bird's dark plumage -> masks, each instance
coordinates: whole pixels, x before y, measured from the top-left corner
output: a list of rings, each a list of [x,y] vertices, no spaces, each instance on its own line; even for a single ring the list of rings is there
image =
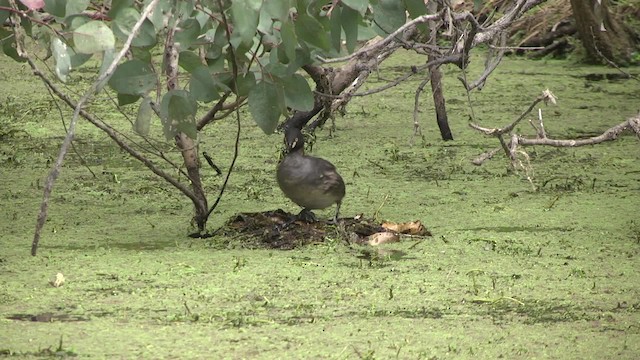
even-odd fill
[[[285,142],[287,149],[287,154],[277,168],[277,180],[280,188],[286,196],[305,210],[323,209],[335,204],[337,205],[334,221],[338,218],[341,202],[345,194],[345,184],[334,165],[328,161],[317,157],[304,155],[304,139],[300,130],[295,128],[287,128],[285,132]]]

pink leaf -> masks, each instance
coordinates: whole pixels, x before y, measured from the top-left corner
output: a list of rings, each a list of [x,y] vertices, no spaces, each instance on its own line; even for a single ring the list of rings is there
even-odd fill
[[[44,0],[20,0],[21,3],[25,5],[28,9],[33,10],[37,10],[43,8],[45,5]]]

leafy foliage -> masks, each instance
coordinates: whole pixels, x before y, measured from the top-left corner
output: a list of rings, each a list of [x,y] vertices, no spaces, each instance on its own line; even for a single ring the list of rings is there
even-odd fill
[[[250,111],[256,122],[265,133],[273,132],[279,120],[294,110],[307,111],[313,107],[314,96],[307,80],[297,73],[303,66],[314,63],[317,56],[336,56],[356,48],[358,40],[365,40],[375,34],[372,29],[383,35],[395,30],[405,22],[407,10],[412,16],[424,14],[424,3],[420,0],[395,1],[389,0],[346,0],[335,4],[304,0],[265,1],[261,0],[233,0],[189,1],[160,0],[151,15],[145,19],[133,40],[129,60],[120,64],[108,84],[117,94],[120,105],[137,103],[143,115],[151,103],[139,99],[153,97],[163,104],[156,112],[160,115],[167,138],[173,138],[176,131],[182,131],[195,138],[197,134],[193,120],[198,108],[220,99],[223,93],[232,92],[236,97],[247,98]],[[87,0],[71,1],[64,0],[20,1],[17,8],[11,8],[13,1],[0,0],[0,22],[8,19],[12,12],[25,11],[20,24],[29,36],[53,55],[55,77],[65,83],[74,71],[91,57],[97,55],[104,62],[110,61],[121,44],[131,33],[134,25],[140,18],[143,7],[152,1],[113,0],[109,9],[100,3]],[[179,49],[179,63],[188,80],[165,94],[158,85],[161,81],[166,59],[162,63],[152,54],[158,54],[167,43],[167,35],[170,28],[175,28],[174,44]],[[5,28],[0,33],[4,53],[18,61],[24,60],[16,53],[15,37]],[[151,119],[145,115],[144,130]],[[231,65],[236,62],[236,73]]]

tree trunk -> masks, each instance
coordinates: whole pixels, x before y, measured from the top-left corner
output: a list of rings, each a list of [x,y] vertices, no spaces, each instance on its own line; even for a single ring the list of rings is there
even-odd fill
[[[430,67],[431,86],[436,114],[436,119],[441,135],[442,139],[446,141],[454,139],[449,126],[442,86],[442,74],[438,66]]]
[[[196,199],[192,199],[195,209],[193,221],[197,227],[198,231],[201,232],[205,230],[206,223],[208,219],[208,205],[205,191],[201,180],[200,169],[200,162],[198,158],[198,147],[193,139],[192,139],[183,133],[179,133],[176,137],[176,143],[181,152],[194,195]]]
[[[183,133],[178,133],[175,137],[176,146],[180,149],[191,185],[193,193],[190,197],[195,207],[195,213],[192,221],[196,225],[199,232],[204,231],[208,217],[208,205],[206,195],[202,183],[200,173],[200,162],[198,156],[198,147],[195,141]],[[178,88],[178,64],[179,54],[174,42],[175,27],[170,29],[167,38],[164,55],[166,68],[165,71],[167,78],[167,89],[172,90]]]
[[[588,62],[593,63],[612,62],[619,65],[625,65],[629,63],[633,49],[633,42],[631,37],[625,28],[624,24],[620,23],[615,17],[610,14],[608,6],[609,0],[571,0],[571,4],[579,35],[582,43],[586,51]]]
[[[436,115],[436,119],[442,139],[446,141],[453,140],[453,137],[448,122],[448,118],[446,110],[445,100],[442,87],[442,73],[439,69],[439,66],[430,66],[429,68],[431,85]],[[428,22],[430,33],[430,45],[437,46],[436,38],[437,39],[438,24],[434,21]],[[427,8],[430,14],[435,14],[438,10],[438,3],[434,1],[430,1],[427,5]],[[428,59],[429,62],[436,59],[430,55]]]

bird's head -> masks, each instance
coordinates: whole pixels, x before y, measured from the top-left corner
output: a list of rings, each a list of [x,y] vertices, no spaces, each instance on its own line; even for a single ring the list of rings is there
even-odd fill
[[[284,140],[285,144],[286,152],[289,153],[296,151],[303,150],[304,148],[304,137],[300,129],[292,127],[285,129],[285,135]]]

